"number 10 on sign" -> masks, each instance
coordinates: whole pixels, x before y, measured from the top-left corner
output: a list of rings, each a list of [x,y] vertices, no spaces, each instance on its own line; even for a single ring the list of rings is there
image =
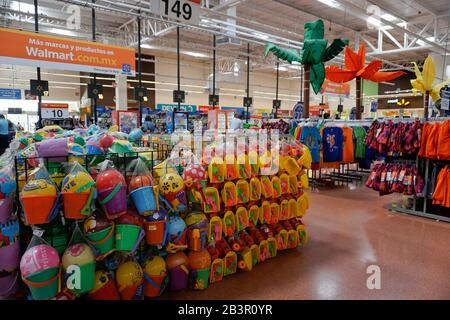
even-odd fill
[[[200,0],[191,0],[193,1],[185,0],[151,0],[151,11],[157,14],[160,14],[183,22],[187,22],[191,24],[199,24],[199,4]]]

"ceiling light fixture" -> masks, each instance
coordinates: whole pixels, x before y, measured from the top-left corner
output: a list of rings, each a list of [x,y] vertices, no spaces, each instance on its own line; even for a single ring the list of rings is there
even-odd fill
[[[341,7],[341,4],[334,0],[317,0],[317,1],[327,5],[334,8],[338,8]]]

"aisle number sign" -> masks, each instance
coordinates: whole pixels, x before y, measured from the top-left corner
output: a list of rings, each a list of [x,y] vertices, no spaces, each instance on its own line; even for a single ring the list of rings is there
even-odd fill
[[[62,119],[69,118],[68,104],[54,103],[42,103],[41,106],[41,115],[43,119]]]
[[[123,74],[131,76],[135,76],[135,49],[108,45],[92,42],[53,36],[4,28],[0,28],[0,43],[5,44],[0,46],[0,64],[13,64],[54,69],[112,74]]]
[[[150,4],[150,8],[153,13],[162,15],[179,21],[197,25],[199,24],[200,8],[200,0],[151,0]]]

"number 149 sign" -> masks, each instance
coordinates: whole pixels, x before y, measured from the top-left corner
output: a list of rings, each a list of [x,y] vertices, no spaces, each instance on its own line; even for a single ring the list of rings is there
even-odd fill
[[[163,15],[173,19],[192,24],[199,24],[199,15],[200,7],[199,9],[200,0],[151,0],[151,11],[157,14]]]

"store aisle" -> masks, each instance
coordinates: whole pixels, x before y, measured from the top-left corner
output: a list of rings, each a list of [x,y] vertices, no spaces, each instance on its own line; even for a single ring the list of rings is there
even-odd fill
[[[305,219],[309,233],[309,243],[298,251],[289,250],[281,253],[279,257],[259,265],[251,272],[237,274],[226,278],[209,289],[201,292],[189,290],[183,292],[165,294],[162,298],[173,299],[450,299],[450,224],[388,212],[386,208],[397,196],[379,197],[377,193],[358,186],[354,191],[347,188],[311,193],[311,206]],[[366,271],[369,265],[378,265],[381,271],[381,290],[368,290],[366,282],[369,275]]]

